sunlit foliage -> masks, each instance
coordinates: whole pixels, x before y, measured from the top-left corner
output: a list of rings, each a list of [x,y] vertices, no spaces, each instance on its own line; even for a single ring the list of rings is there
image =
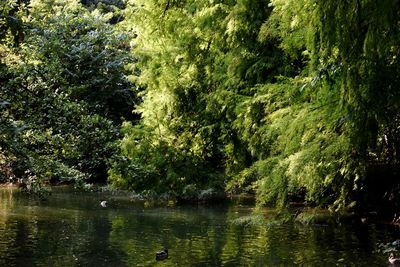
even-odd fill
[[[143,118],[140,126],[126,126],[125,136],[121,143],[126,166],[147,166],[143,170],[174,170],[175,160],[167,166],[156,163],[155,158],[170,159],[168,149],[178,151],[188,162],[195,163],[200,159],[208,165],[188,164],[200,173],[203,167],[221,174],[221,181],[229,192],[256,192],[260,204],[274,203],[284,207],[292,199],[304,199],[311,204],[330,205],[338,209],[354,205],[366,191],[369,167],[377,163],[398,164],[398,106],[398,12],[397,1],[386,1],[378,4],[373,1],[331,1],[320,3],[311,0],[293,1],[165,1],[130,1],[126,23],[137,36],[134,40],[134,50],[140,60],[132,67],[139,75],[133,79],[146,89],[143,95],[144,102],[136,110]],[[121,184],[126,183],[145,189],[147,180],[130,179],[121,168],[114,168],[111,173],[111,181]],[[174,181],[162,175],[154,179],[166,187]],[[198,183],[193,177],[183,183]]]
[[[93,181],[105,181],[108,169],[109,180],[113,185],[139,191],[148,190],[181,194],[213,188],[231,193],[249,192],[256,194],[259,205],[274,204],[284,208],[292,200],[305,200],[311,205],[321,205],[341,209],[370,201],[370,195],[382,197],[395,195],[400,188],[395,176],[400,164],[399,75],[400,6],[397,0],[316,1],[312,0],[226,0],[214,1],[192,0],[136,0],[124,1],[32,0],[26,1],[3,1],[0,5],[1,70],[0,115],[1,124],[0,163],[3,176],[40,177],[45,180],[79,180],[91,177]],[[381,171],[386,174],[379,187],[373,177]]]

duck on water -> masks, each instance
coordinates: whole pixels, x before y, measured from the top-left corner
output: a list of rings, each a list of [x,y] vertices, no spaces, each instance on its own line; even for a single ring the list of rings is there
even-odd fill
[[[168,258],[168,249],[164,248],[163,250],[156,252],[156,260],[159,261],[164,260]]]

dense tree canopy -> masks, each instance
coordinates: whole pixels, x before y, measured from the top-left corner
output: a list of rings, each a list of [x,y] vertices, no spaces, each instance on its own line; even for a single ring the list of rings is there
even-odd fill
[[[17,134],[17,148],[5,149],[8,169],[4,169],[28,183],[32,181],[49,181],[90,180],[101,181],[106,179],[107,161],[117,150],[114,144],[119,135],[118,126],[123,119],[133,119],[131,111],[137,98],[133,86],[127,79],[125,65],[133,60],[129,53],[128,35],[116,32],[108,22],[110,15],[102,15],[95,11],[91,13],[76,1],[31,1],[29,12],[24,18],[25,40],[15,50],[3,45],[4,78],[0,95],[6,109],[3,117],[22,129]]]
[[[105,181],[108,170],[108,180],[112,185],[132,190],[185,195],[204,190],[219,190],[231,193],[254,193],[260,205],[272,203],[281,207],[296,199],[306,200],[310,205],[330,206],[338,209],[376,203],[377,199],[394,200],[400,184],[396,176],[400,164],[399,74],[400,6],[397,0],[374,1],[370,0],[337,1],[291,0],[231,0],[209,1],[198,0],[62,1],[32,1],[6,1],[1,4],[0,31],[2,42],[0,109],[1,128],[0,165],[4,179],[13,175],[19,178],[37,177],[40,181],[80,180]]]
[[[369,169],[379,163],[398,165],[397,155],[398,125],[397,111],[398,95],[398,9],[396,0],[378,4],[372,1],[330,2],[320,4],[313,1],[132,1],[128,11],[130,15],[127,22],[138,36],[135,40],[135,52],[140,61],[134,66],[142,73],[135,80],[145,88],[144,101],[136,110],[143,116],[138,126],[125,125],[126,133],[121,145],[124,158],[111,172],[111,181],[117,184],[128,184],[134,187],[152,188],[155,181],[163,183],[164,189],[180,190],[171,181],[184,181],[183,185],[192,184],[202,187],[199,178],[201,167],[220,175],[219,180],[226,189],[233,192],[252,191],[257,193],[259,203],[275,203],[282,206],[294,197],[303,197],[311,203],[323,205],[330,204],[337,208],[354,205],[367,190]],[[140,173],[140,179],[133,178],[130,168],[136,173],[138,168],[149,176],[148,180]],[[175,170],[184,157],[185,171]],[[188,173],[188,165],[198,171]],[[170,150],[181,155],[174,159]],[[155,159],[169,160],[167,165]],[[169,172],[173,172],[176,177],[171,179]],[[154,148],[151,154],[144,152]]]

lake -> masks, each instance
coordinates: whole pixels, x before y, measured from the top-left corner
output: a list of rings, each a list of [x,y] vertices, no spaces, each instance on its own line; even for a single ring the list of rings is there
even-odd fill
[[[400,237],[399,228],[383,223],[345,223],[308,225],[292,222],[279,223],[271,216],[273,212],[266,209],[253,216],[254,207],[245,205],[223,204],[211,206],[199,205],[191,205],[168,207],[156,207],[133,202],[128,196],[119,197],[102,193],[85,193],[62,189],[54,189],[48,201],[40,201],[22,194],[16,189],[0,188],[0,266],[132,266],[388,266],[386,255],[378,251],[378,244],[390,242]],[[168,260],[156,262],[154,253],[164,247],[168,248],[169,256]],[[105,198],[109,203],[105,209],[99,205]]]

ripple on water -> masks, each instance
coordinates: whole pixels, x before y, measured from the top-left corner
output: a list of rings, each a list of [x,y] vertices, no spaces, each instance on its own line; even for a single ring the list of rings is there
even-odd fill
[[[305,226],[291,223],[281,224],[268,223],[268,218],[260,217],[261,223],[251,225],[230,223],[239,217],[249,215],[251,208],[230,206],[210,207],[193,206],[170,208],[145,208],[138,206],[131,206],[110,201],[109,207],[103,209],[99,205],[100,196],[93,194],[73,194],[64,192],[52,194],[55,199],[40,203],[0,192],[0,266],[26,266],[27,262],[34,266],[115,266],[119,267],[128,266],[335,266],[360,266],[367,261],[372,266],[384,266],[387,258],[375,252],[376,243],[392,241],[399,233],[378,225],[362,228],[350,225],[344,226],[321,227]],[[161,263],[155,261],[155,252],[167,246],[170,255],[169,259]]]

